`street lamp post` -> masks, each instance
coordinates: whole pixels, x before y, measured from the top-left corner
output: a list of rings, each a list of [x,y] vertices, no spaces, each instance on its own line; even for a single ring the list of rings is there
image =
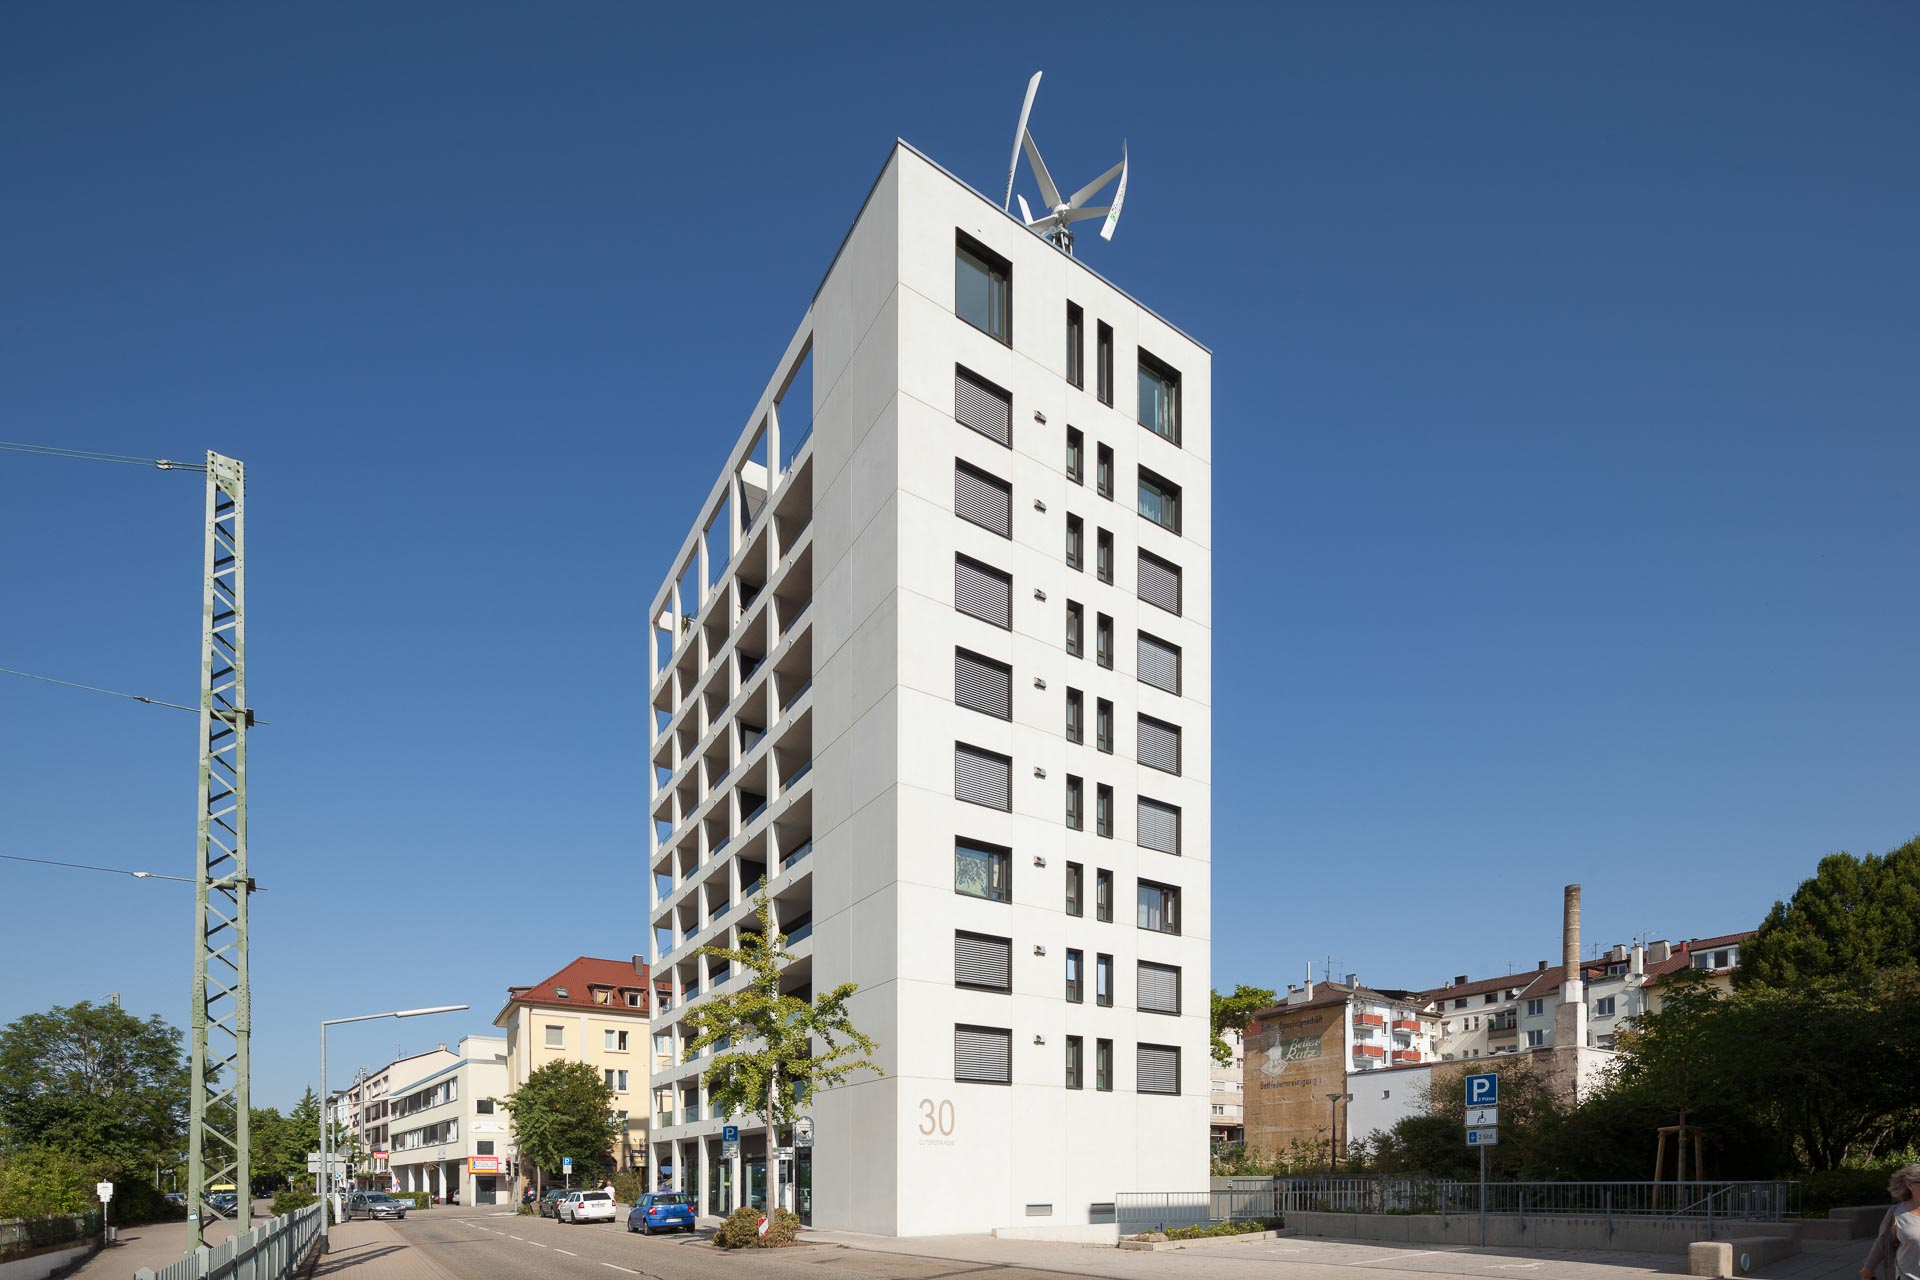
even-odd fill
[[[1340,1144],[1337,1117],[1338,1104],[1343,1101],[1351,1102],[1352,1097],[1351,1093],[1331,1092],[1324,1095],[1330,1102],[1330,1176],[1337,1173]]]
[[[461,1004],[386,1012],[325,1020],[320,1023],[320,1169],[318,1181],[322,1210],[320,1234],[320,1250],[323,1254],[329,1248],[328,1227],[333,1208],[331,1202],[331,1153],[329,1105],[326,1060],[326,1034],[328,1026],[387,1018],[404,1018],[468,1010],[470,1005]]]

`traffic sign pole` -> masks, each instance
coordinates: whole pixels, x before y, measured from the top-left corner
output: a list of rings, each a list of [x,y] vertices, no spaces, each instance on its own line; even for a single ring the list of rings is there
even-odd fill
[[[1487,1208],[1486,1204],[1487,1188],[1487,1148],[1481,1145],[1479,1152],[1480,1162],[1480,1203],[1479,1207],[1480,1227],[1480,1247],[1485,1248],[1487,1235]]]

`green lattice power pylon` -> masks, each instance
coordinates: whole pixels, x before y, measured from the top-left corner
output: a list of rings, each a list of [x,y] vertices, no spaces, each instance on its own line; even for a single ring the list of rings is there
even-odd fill
[[[200,709],[199,805],[192,1006],[192,1085],[189,1144],[189,1251],[203,1245],[207,1215],[230,1216],[207,1201],[210,1188],[230,1181],[236,1194],[232,1216],[235,1232],[247,1230],[250,1216],[250,991],[248,957],[248,897],[254,886],[247,871],[246,740],[251,717],[245,694],[244,601],[244,468],[241,462],[209,451],[207,458],[205,561]]]

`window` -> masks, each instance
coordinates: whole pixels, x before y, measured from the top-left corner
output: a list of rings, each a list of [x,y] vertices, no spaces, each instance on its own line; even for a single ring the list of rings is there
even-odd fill
[[[1176,695],[1181,692],[1181,647],[1139,631],[1136,635],[1136,671],[1138,680]]]
[[[1141,349],[1138,353],[1138,420],[1141,425],[1176,444],[1180,443],[1179,424],[1179,373]]]
[[[1099,1038],[1096,1042],[1096,1089],[1102,1091],[1112,1091],[1112,1040]]]
[[[626,1092],[628,1088],[628,1072],[623,1069],[604,1069],[603,1073],[606,1085],[614,1091],[622,1093]]]
[[[1180,933],[1179,916],[1180,891],[1178,887],[1142,880],[1137,883],[1137,924],[1140,929],[1176,935]]]
[[[603,1031],[603,1049],[607,1051],[624,1052],[629,1051],[629,1032],[625,1030],[610,1030]]]
[[[1465,1008],[1469,1002],[1465,998],[1456,998],[1454,1001],[1454,1008]]]
[[[1066,378],[1076,388],[1084,388],[1084,315],[1082,307],[1068,301],[1066,315]]]
[[[1010,263],[970,237],[959,234],[956,243],[955,315],[1003,343],[1010,344]]]
[[[1144,797],[1137,799],[1137,843],[1142,847],[1180,856],[1180,831],[1181,811],[1179,807]]]
[[[1181,771],[1181,732],[1180,727],[1140,714],[1137,729],[1137,763],[1178,775]]]
[[[1097,396],[1101,403],[1109,406],[1113,405],[1113,357],[1114,335],[1111,326],[1099,321],[1096,332],[1096,362]]]
[[[557,1025],[546,1025],[544,1029],[545,1035],[545,1048],[564,1048],[564,1027]]]
[[[1010,1084],[1011,1034],[1009,1029],[955,1025],[955,1081],[960,1082]]]
[[[962,743],[955,743],[955,799],[1010,812],[1011,758]]]
[[[487,1155],[494,1154],[494,1142],[490,1140],[476,1140],[476,1154],[483,1155]]]
[[[1004,572],[963,556],[955,556],[955,609],[1004,629],[1011,628],[1011,577]]]
[[[1084,526],[1081,517],[1069,514],[1066,519],[1066,537],[1065,556],[1068,567],[1076,571],[1083,571],[1084,567]]]
[[[1712,957],[1712,968],[1719,969],[1730,967],[1730,952],[1726,950],[1715,950]]]
[[[1544,998],[1533,998],[1526,1001],[1526,1015],[1531,1016],[1542,1016],[1544,1012],[1545,1002]]]
[[[1113,959],[1111,955],[1101,953],[1096,956],[1095,988],[1096,1004],[1102,1007],[1111,1007],[1113,1003]]]
[[[476,1101],[476,1113],[481,1115],[494,1114],[495,1110],[495,1102],[491,1099],[480,1099]]]
[[[1098,783],[1096,790],[1096,834],[1104,838],[1113,838],[1113,807],[1114,795],[1112,786]]]
[[[1066,913],[1071,916],[1078,917],[1083,915],[1084,893],[1084,870],[1082,864],[1069,862],[1066,866],[1066,895],[1065,899]]]
[[[1096,616],[1096,661],[1101,667],[1111,669],[1113,665],[1113,622],[1110,616],[1103,613]]]
[[[1141,516],[1177,534],[1181,531],[1180,510],[1181,487],[1141,467],[1138,471],[1138,511]]]
[[[1182,613],[1182,571],[1179,566],[1144,551],[1139,551],[1137,566],[1137,595],[1139,599],[1177,616]]]
[[[1180,1093],[1180,1049],[1176,1046],[1141,1044],[1137,1047],[1137,1065],[1136,1088],[1138,1093],[1176,1095]]]
[[[957,705],[1005,720],[1011,718],[1011,666],[963,649],[955,648],[955,683],[954,700]]]
[[[1066,691],[1066,703],[1065,734],[1069,742],[1078,743],[1083,742],[1083,691],[1069,687]]]
[[[644,1000],[644,993],[637,990],[630,990],[625,993],[627,1007],[637,1008],[642,1007]]]
[[[1065,636],[1066,650],[1069,656],[1083,657],[1083,608],[1078,602],[1068,601],[1066,607],[1066,632]]]
[[[1110,923],[1113,919],[1113,876],[1110,870],[1096,869],[1096,920]]]
[[[1138,967],[1138,1008],[1144,1012],[1178,1015],[1181,1011],[1180,982],[1180,971],[1179,967],[1141,961]]]
[[[1109,446],[1102,444],[1097,446],[1096,480],[1098,496],[1111,500],[1114,496],[1115,489],[1114,478],[1114,452]]]
[[[1069,829],[1080,830],[1084,828],[1083,807],[1083,783],[1080,777],[1068,775],[1066,779],[1066,824]]]
[[[955,968],[955,986],[1002,992],[1010,992],[1011,938],[956,931],[954,936]]]
[[[1611,1017],[1615,1015],[1616,1003],[1616,997],[1610,996],[1598,999],[1595,1003],[1594,1015],[1598,1017]]]
[[[1068,949],[1066,953],[1065,972],[1065,997],[1068,1002],[1082,1003],[1084,999],[1084,952],[1078,949]]]
[[[593,987],[591,991],[592,1000],[594,1004],[605,1005],[610,1004],[612,992],[609,988]]]
[[[963,462],[955,461],[954,510],[957,516],[1003,537],[1011,537],[1011,487],[1008,482]]]
[[[1535,1048],[1542,1047],[1545,1042],[1545,1033],[1541,1030],[1529,1030],[1526,1034],[1528,1048]]]
[[[1099,581],[1111,585],[1114,580],[1114,546],[1111,532],[1105,529],[1098,529],[1096,539],[1096,573]]]
[[[968,896],[1002,902],[1010,900],[1010,849],[958,837],[955,844],[955,892]]]
[[[1083,1037],[1077,1036],[1067,1036],[1065,1044],[1065,1085],[1068,1089],[1077,1090],[1082,1088]]]
[[[1106,699],[1098,699],[1096,706],[1096,743],[1098,751],[1111,754],[1113,750],[1113,703]]]
[[[1069,426],[1066,430],[1066,472],[1069,479],[1076,484],[1082,484],[1084,480],[1084,435],[1079,429]]]
[[[1003,446],[1011,448],[1011,396],[1007,391],[960,366],[955,366],[955,402],[954,417],[959,424],[977,432]]]

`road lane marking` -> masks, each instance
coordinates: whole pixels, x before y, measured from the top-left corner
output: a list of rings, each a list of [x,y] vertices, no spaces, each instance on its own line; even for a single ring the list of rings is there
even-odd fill
[[[550,1247],[542,1243],[533,1241],[525,1241],[537,1247],[545,1248]]]
[[[623,1267],[610,1263],[602,1262],[600,1265],[628,1274],[637,1275],[642,1273],[635,1270]]]
[[[553,1251],[570,1256],[579,1256],[572,1251],[557,1248]]]
[[[524,1242],[521,1237],[509,1236],[509,1238],[518,1241]]]

